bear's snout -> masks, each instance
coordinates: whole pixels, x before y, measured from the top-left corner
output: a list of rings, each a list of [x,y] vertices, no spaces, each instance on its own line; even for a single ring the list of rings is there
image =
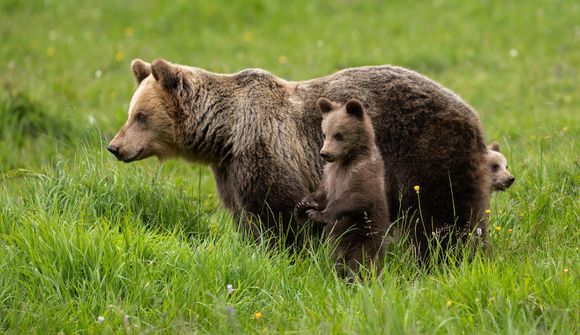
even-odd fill
[[[119,158],[119,147],[112,144],[110,144],[107,148],[107,150],[113,154],[118,160]]]
[[[508,186],[511,186],[515,181],[515,175],[514,177],[513,175],[509,177],[507,183]]]
[[[332,157],[330,153],[329,152],[322,150],[324,151],[320,151],[320,155],[324,160],[328,162],[332,162]]]

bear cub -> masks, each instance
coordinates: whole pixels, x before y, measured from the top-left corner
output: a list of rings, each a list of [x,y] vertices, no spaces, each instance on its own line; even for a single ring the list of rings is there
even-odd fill
[[[486,162],[490,173],[491,183],[491,191],[504,191],[508,189],[514,182],[515,178],[508,170],[508,166],[506,157],[500,152],[499,142],[494,142],[488,146],[488,152],[486,158]]]
[[[314,225],[323,225],[323,235],[330,240],[333,245],[332,255],[336,262],[336,268],[339,276],[354,279],[361,266],[379,265],[385,250],[385,238],[390,226],[384,176],[384,163],[375,141],[374,129],[369,116],[365,112],[363,105],[358,100],[352,99],[342,106],[321,97],[317,102],[318,107],[323,114],[322,127],[324,143],[319,155],[326,161],[321,182],[315,192],[305,197],[295,208],[296,217],[302,222],[308,219]]]

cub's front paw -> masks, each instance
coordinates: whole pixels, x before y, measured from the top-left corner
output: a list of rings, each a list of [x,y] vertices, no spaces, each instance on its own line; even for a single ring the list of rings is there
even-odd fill
[[[300,202],[296,204],[294,210],[297,214],[298,213],[302,214],[306,212],[306,210],[310,209],[312,207],[310,207],[308,202]]]
[[[306,212],[306,213],[311,221],[320,223],[324,223],[324,218],[323,214],[319,211],[314,209],[308,209]]]
[[[295,206],[294,211],[297,216],[303,216],[305,215],[307,210],[314,209],[318,207],[317,203],[313,201],[304,201],[297,203]]]

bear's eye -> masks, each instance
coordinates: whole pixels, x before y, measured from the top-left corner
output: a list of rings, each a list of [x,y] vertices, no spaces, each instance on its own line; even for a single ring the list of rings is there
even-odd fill
[[[146,116],[143,112],[139,112],[136,114],[136,118],[135,118],[137,122],[141,122],[142,123],[146,121]]]
[[[494,164],[490,167],[492,168],[492,172],[496,172],[499,168],[499,165],[498,164]]]
[[[506,168],[505,166],[506,170],[508,169],[508,165],[506,163]]]
[[[345,138],[344,137],[342,133],[336,133],[334,136],[335,139],[339,141],[341,141]]]

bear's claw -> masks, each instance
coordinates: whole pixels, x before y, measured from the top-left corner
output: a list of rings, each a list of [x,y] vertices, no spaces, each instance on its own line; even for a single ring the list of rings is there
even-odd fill
[[[295,205],[295,211],[300,212],[302,212],[309,208],[309,203],[307,202],[300,202]]]

